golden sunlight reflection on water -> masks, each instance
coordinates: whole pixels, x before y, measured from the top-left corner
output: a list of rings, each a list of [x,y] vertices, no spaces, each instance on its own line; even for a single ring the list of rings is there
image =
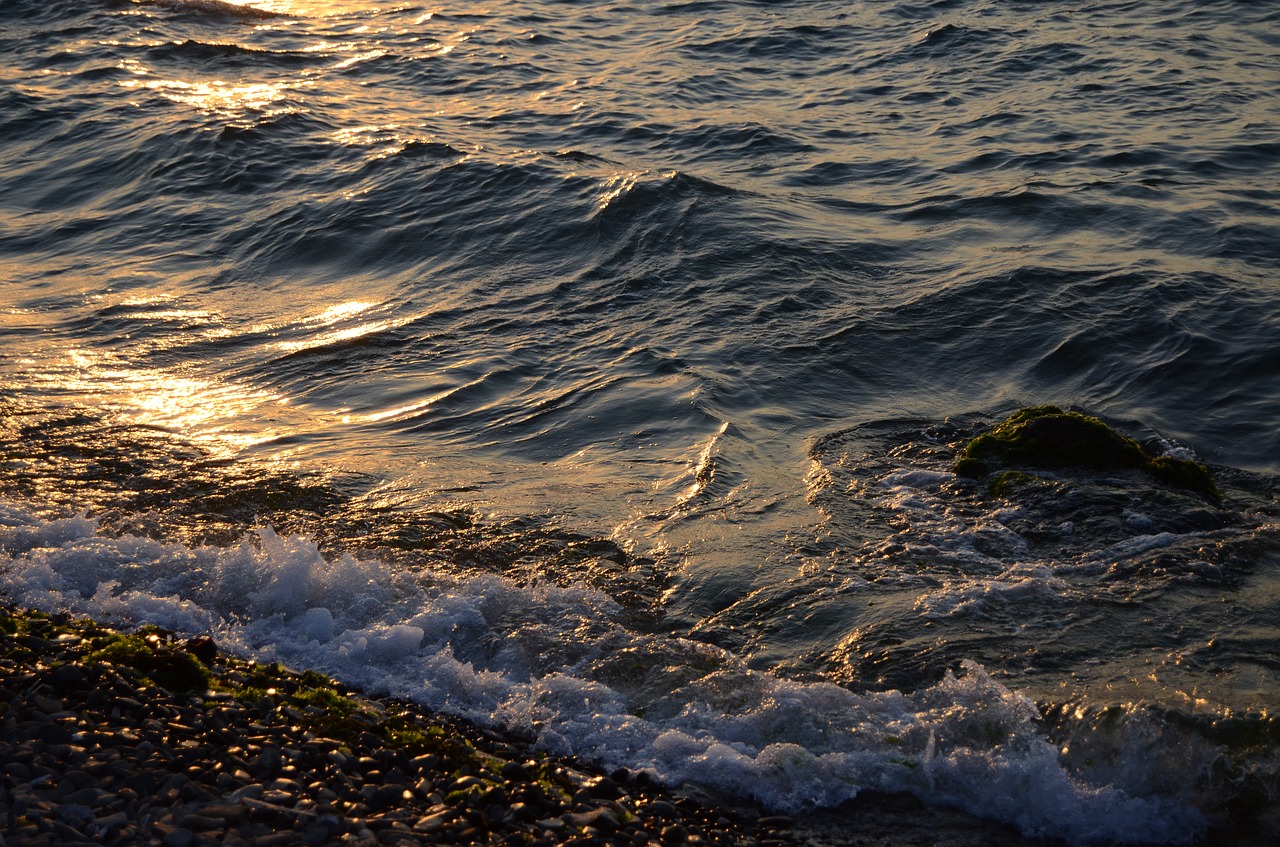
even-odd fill
[[[266,347],[290,354],[349,342],[405,323],[413,318],[388,319],[376,313],[382,302],[371,300],[316,301],[298,317],[288,317],[235,328],[236,318],[184,307],[180,299],[160,295],[118,300],[114,319],[150,328],[121,336],[113,349],[36,343],[10,360],[30,389],[69,401],[107,410],[130,424],[164,429],[193,440],[219,458],[264,449],[281,456],[303,448],[301,444],[328,431],[329,425],[349,409],[320,409],[275,390],[232,376],[213,376],[198,366],[181,361],[188,346],[220,342],[235,336],[261,336]],[[0,308],[0,326],[36,329],[41,321],[31,309]],[[106,301],[94,301],[97,309],[112,308]]]
[[[194,106],[202,111],[233,118],[248,110],[271,113],[287,110],[273,110],[272,106],[285,98],[286,85],[278,83],[260,83],[238,84],[218,80],[194,83],[177,80],[127,80],[120,83],[125,89],[145,89],[155,91],[172,101]]]
[[[335,325],[355,318],[375,308],[378,304],[370,301],[351,300],[329,307],[318,314],[299,322],[302,326],[322,330],[301,338],[278,341],[274,346],[281,351],[292,353],[353,341],[366,336],[379,333],[411,322],[415,317],[407,315],[397,319],[390,318],[364,321],[353,325],[339,327]]]
[[[133,424],[169,429],[194,439],[219,456],[227,456],[280,438],[289,429],[279,417],[288,400],[270,391],[209,378],[187,367],[142,367],[119,354],[83,348],[60,351],[43,351],[22,361],[28,367],[32,386],[114,412]]]
[[[334,17],[382,9],[393,10],[403,9],[406,4],[384,0],[167,0],[167,5],[195,7],[240,7],[251,17],[257,12],[267,13],[271,16],[294,17]],[[420,16],[419,20],[427,20],[437,13],[431,6]],[[264,17],[268,22],[270,17]]]
[[[366,0],[366,2],[334,2],[334,0],[166,0],[160,4],[178,7],[187,6],[194,8],[238,7],[249,12],[260,11],[274,15],[295,16],[318,16],[367,9],[372,5],[376,5],[376,0]]]

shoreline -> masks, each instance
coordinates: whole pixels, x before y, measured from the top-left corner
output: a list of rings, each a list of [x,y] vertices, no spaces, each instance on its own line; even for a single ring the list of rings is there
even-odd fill
[[[584,845],[708,844],[777,847],[784,845],[896,847],[945,843],[951,847],[1050,847],[1063,842],[1024,838],[1011,829],[952,809],[928,807],[913,797],[866,791],[840,807],[793,818],[773,814],[745,800],[714,795],[696,786],[670,787],[623,768],[608,773],[587,763],[544,755],[521,740],[398,699],[369,696],[315,672],[298,672],[223,655],[208,637],[184,639],[150,626],[130,635],[91,621],[0,606],[0,847],[91,844],[171,847],[337,845],[418,847],[427,844]]]
[[[751,813],[750,807],[710,807],[665,790],[642,775],[600,771],[533,752],[518,741],[403,701],[365,696],[315,672],[297,672],[220,655],[209,638],[181,640],[153,628],[129,636],[89,621],[0,606],[0,762],[0,845],[152,844],[168,847],[311,845],[530,844],[782,844],[790,819]]]

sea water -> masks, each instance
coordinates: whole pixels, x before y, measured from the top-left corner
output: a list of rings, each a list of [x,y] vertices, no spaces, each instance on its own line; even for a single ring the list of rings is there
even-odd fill
[[[524,734],[543,749],[718,789],[787,812],[833,807],[864,790],[900,791],[1074,843],[1275,836],[1280,830],[1280,514],[1275,473],[1280,472],[1280,11],[1264,2],[559,2],[424,4],[370,0],[5,1],[0,21],[0,593],[15,603],[214,635],[227,650],[310,668]],[[1220,504],[1124,475],[1075,479],[1045,472],[1003,494],[954,476],[955,450],[1018,405],[1049,402],[1101,415],[1157,452],[1209,462],[1225,495]]]

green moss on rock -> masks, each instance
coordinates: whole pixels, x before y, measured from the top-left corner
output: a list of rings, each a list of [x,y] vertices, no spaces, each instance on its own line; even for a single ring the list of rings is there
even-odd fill
[[[1191,490],[1216,502],[1221,501],[1221,493],[1208,467],[1192,460],[1161,456],[1151,460],[1144,469],[1159,481],[1167,485]]]
[[[995,497],[1004,497],[1014,489],[1018,487],[1037,482],[1039,478],[1021,471],[1011,470],[1006,470],[993,477],[988,484],[988,492]]]
[[[971,441],[960,453],[955,468],[956,475],[979,479],[1004,468],[1028,467],[1049,469],[1080,468],[1095,470],[1142,470],[1163,484],[1192,491],[1215,501],[1220,500],[1221,495],[1207,466],[1189,460],[1150,456],[1136,440],[1115,430],[1096,417],[1065,411],[1052,404],[1021,409]],[[1012,486],[1024,481],[1005,472],[994,479],[990,487],[993,494],[1001,497]]]
[[[962,453],[956,472],[966,476],[982,476],[996,468],[1013,465],[1047,468],[1076,467],[1100,469],[1141,467],[1148,461],[1145,453],[1136,441],[1115,431],[1097,418],[1063,410],[1055,406],[1039,406],[1020,410],[968,444]]]
[[[179,647],[166,642],[155,633],[143,635],[113,635],[101,640],[105,643],[87,657],[89,661],[108,662],[118,667],[129,667],[157,686],[175,692],[201,691],[208,688],[210,680],[209,670],[192,655]]]

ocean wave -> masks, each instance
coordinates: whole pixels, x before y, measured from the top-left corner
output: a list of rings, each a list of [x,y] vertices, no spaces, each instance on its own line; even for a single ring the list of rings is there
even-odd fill
[[[836,801],[843,790],[912,784],[919,796],[1019,816],[993,799],[1012,773],[1064,792],[1038,806],[1028,785],[1011,789],[1033,809],[1023,829],[1102,839],[1064,811],[1093,789],[1255,822],[1247,797],[1276,797],[1266,733],[1250,752],[1188,718],[1166,742],[1160,721],[1041,728],[1010,718],[1026,749],[965,742],[985,776],[953,791],[966,732],[922,713],[947,668],[993,703],[1014,688],[1066,712],[1250,714],[1279,688],[1275,662],[1277,403],[1276,104],[1272,5],[1240,2],[1146,4],[739,2],[462,4],[443,12],[412,4],[296,5],[308,14],[274,19],[228,4],[10,0],[0,5],[0,218],[1,489],[46,517],[16,517],[7,561],[36,601],[220,628],[239,650],[330,663],[349,676],[537,729],[547,747],[588,751],[603,726],[609,756],[668,775],[709,774],[785,807]],[[1006,410],[1014,401],[1079,403],[1158,450],[1199,453],[1214,468],[1229,508],[1116,479],[1034,473],[991,491],[951,471],[957,443],[992,419],[956,410]],[[880,718],[851,724],[839,709],[880,710],[895,690],[914,724],[908,739]],[[368,608],[350,621],[322,594],[348,586]],[[779,703],[770,737],[763,708],[729,714],[750,699]],[[403,648],[416,682],[383,660]],[[458,598],[432,619],[437,586]],[[568,627],[537,639],[543,613]],[[534,583],[581,593],[537,599]],[[947,688],[959,711],[988,709]],[[277,530],[241,539],[258,516]],[[100,530],[66,517],[88,506]],[[461,628],[445,653],[440,620]]]
[[[317,66],[333,60],[328,53],[313,51],[263,49],[231,42],[190,39],[148,46],[142,52],[142,57],[149,62],[176,64],[184,70],[217,71],[251,70],[258,71],[274,68],[305,68]]]
[[[144,4],[151,4],[176,11],[214,17],[223,17],[241,20],[266,20],[291,17],[283,13],[261,8],[245,3],[228,2],[230,0],[136,0]]]

